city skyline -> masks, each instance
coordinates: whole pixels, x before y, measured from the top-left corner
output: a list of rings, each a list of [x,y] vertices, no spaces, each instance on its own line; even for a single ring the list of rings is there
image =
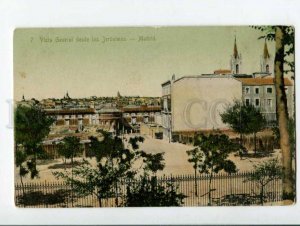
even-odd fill
[[[127,28],[90,28],[16,29],[14,36],[14,83],[15,89],[14,96],[15,100],[21,100],[23,95],[27,98],[43,99],[48,98],[62,98],[68,90],[71,97],[80,98],[95,96],[116,96],[118,91],[125,96],[161,96],[161,83],[171,78],[172,74],[176,74],[176,78],[187,75],[197,75],[211,73],[218,69],[230,69],[229,59],[233,53],[234,38],[236,37],[238,50],[242,55],[243,62],[241,72],[247,74],[259,71],[260,57],[263,51],[264,40],[257,40],[263,34],[259,31],[249,27],[143,27]],[[269,53],[274,57],[274,43],[268,42]]]

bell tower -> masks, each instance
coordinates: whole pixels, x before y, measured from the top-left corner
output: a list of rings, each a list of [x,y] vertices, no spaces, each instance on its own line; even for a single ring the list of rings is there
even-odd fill
[[[235,38],[234,44],[233,55],[231,57],[231,62],[230,60],[231,68],[231,72],[234,74],[241,74],[242,57],[241,54],[238,53],[237,45],[236,40],[236,36]]]
[[[271,55],[269,54],[268,47],[266,42],[266,40],[264,44],[263,55],[261,57],[261,61],[260,65],[261,69],[261,72],[266,73],[272,74],[273,72],[273,64],[271,59]]]

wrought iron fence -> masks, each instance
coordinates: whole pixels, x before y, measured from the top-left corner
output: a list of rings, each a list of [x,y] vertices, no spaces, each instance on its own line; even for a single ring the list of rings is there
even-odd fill
[[[210,202],[210,205],[217,206],[255,205],[267,204],[280,204],[282,189],[282,182],[280,178],[272,181],[264,187],[262,195],[260,185],[254,181],[247,181],[247,178],[254,172],[240,172],[233,174],[220,173],[212,175],[210,191],[211,191],[211,199],[209,199],[209,187],[210,179],[209,175],[201,175],[197,176],[191,175],[163,176],[157,179],[157,183],[165,187],[170,183],[176,187],[178,193],[185,195],[182,206],[207,206]],[[123,180],[110,193],[102,196],[100,201],[97,196],[92,194],[83,196],[71,190],[71,186],[63,182],[51,182],[31,183],[19,184],[15,184],[15,202],[17,207],[29,207],[33,208],[44,207],[49,208],[59,207],[122,207],[126,206],[125,202],[126,198],[126,188],[134,183],[139,183],[139,181],[129,181]]]

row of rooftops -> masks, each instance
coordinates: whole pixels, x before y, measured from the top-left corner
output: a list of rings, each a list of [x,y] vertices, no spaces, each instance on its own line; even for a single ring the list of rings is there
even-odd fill
[[[115,106],[111,105],[113,106],[103,106],[105,107],[99,109],[91,108],[73,108],[53,109],[44,109],[46,113],[50,115],[65,114],[75,114],[73,113],[80,114],[84,114],[107,113],[124,113],[143,112],[156,112],[161,110],[161,106],[150,106],[144,105],[138,106],[134,105],[130,105],[122,107],[120,109]]]

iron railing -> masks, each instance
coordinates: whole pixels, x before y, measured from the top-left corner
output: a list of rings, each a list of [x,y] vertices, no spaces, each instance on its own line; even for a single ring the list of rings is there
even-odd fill
[[[208,204],[216,206],[256,205],[261,205],[262,199],[264,205],[268,205],[272,204],[279,205],[281,200],[282,187],[282,183],[281,179],[274,180],[264,187],[262,197],[260,185],[254,181],[248,181],[247,179],[254,172],[240,172],[232,174],[222,173],[212,175],[211,184],[211,198],[209,201],[209,183],[210,179],[209,175],[200,175],[196,176],[192,175],[163,176],[157,178],[157,183],[163,186],[167,186],[167,184],[173,184],[177,190],[177,193],[181,193],[185,196],[182,206],[207,206]],[[46,182],[34,183],[15,184],[15,202],[17,207],[30,207],[34,208],[39,207],[100,207],[122,207],[126,206],[125,202],[126,198],[126,188],[134,183],[139,183],[139,180],[131,181],[123,180],[107,195],[102,195],[101,205],[96,195],[91,194],[83,196],[71,190],[71,186],[63,182]]]

